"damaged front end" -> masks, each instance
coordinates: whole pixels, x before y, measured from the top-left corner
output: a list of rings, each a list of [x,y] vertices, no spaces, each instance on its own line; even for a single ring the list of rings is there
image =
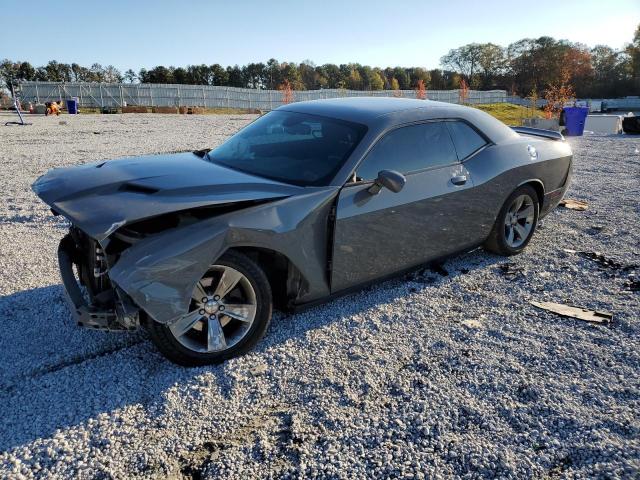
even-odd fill
[[[99,243],[74,226],[61,241],[58,248],[58,260],[61,277],[72,313],[79,326],[95,329],[114,331],[122,331],[135,330],[139,325],[139,310],[133,303],[128,295],[110,281],[108,273],[108,260],[107,255]]]
[[[162,277],[162,267],[155,273],[148,272],[140,262],[154,258],[161,249],[157,246],[149,246],[145,240],[159,241],[169,248],[170,253],[163,257],[170,271],[167,275],[181,281],[186,277],[185,272],[178,273],[179,265],[184,264],[184,258],[174,258],[180,250],[176,242],[163,240],[167,234],[209,218],[262,202],[256,201],[211,206],[176,212],[138,221],[119,227],[107,237],[99,241],[74,224],[59,244],[58,259],[61,276],[72,312],[79,326],[112,331],[135,330],[146,312],[138,306],[137,301],[144,307],[154,294],[167,295],[164,286],[155,282]],[[123,256],[128,258],[130,248],[140,244],[142,248],[137,260],[118,263]],[[141,296],[128,279],[136,276],[136,272],[142,275],[142,281],[137,285],[145,290]],[[137,299],[133,299],[126,291],[130,291]],[[169,301],[172,296],[168,295],[162,299]],[[200,262],[206,269],[208,262]],[[122,289],[117,283],[122,281]]]
[[[197,229],[196,225],[239,210],[246,210],[305,192],[303,188],[249,175],[207,161],[199,154],[185,153],[125,158],[51,170],[36,180],[32,186],[33,191],[50,207],[54,215],[61,215],[73,225],[60,244],[58,255],[61,274],[73,314],[80,325],[98,329],[129,330],[137,327],[141,320],[152,319],[165,324],[179,315],[187,308],[191,290],[212,261],[222,253],[229,223]]]
[[[58,254],[61,275],[73,315],[79,325],[97,329],[121,331],[131,330],[150,321],[170,325],[188,311],[195,286],[215,261],[230,248],[249,249],[259,256],[277,255],[284,259],[274,273],[282,287],[282,304],[307,302],[327,295],[329,291],[327,276],[327,217],[338,191],[338,187],[303,187],[285,184],[224,168],[190,153],[163,156],[126,159],[53,170],[39,178],[32,186],[33,190],[51,209],[54,215],[61,215],[71,223],[70,231],[60,243]],[[289,277],[288,270],[301,273]],[[267,264],[275,263],[268,257]]]

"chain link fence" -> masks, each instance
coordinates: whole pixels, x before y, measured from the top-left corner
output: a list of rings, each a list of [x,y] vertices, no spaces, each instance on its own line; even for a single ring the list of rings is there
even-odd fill
[[[52,101],[63,101],[77,96],[80,107],[113,107],[132,106],[229,108],[244,109],[272,110],[283,104],[284,96],[282,91],[204,85],[75,83],[40,82],[21,82],[19,95],[22,102],[42,103]],[[322,89],[324,90],[292,91],[293,102],[301,101],[332,98],[363,96],[416,98],[416,91],[410,90],[358,91],[342,89]],[[470,104],[499,103],[507,101],[506,90],[481,91],[469,90],[465,102]],[[460,103],[460,90],[428,90],[427,99],[451,103]]]

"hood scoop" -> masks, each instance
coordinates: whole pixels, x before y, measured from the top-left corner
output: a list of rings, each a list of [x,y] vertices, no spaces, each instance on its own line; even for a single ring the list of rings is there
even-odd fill
[[[118,190],[122,192],[126,192],[133,193],[150,195],[158,192],[159,189],[147,186],[129,182],[120,186]]]

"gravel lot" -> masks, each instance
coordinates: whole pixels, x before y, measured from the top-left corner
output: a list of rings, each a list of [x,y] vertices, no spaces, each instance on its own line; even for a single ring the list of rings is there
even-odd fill
[[[623,265],[640,264],[640,137],[594,136],[570,139],[575,155],[574,178],[569,197],[590,202],[587,212],[560,209],[548,216],[524,254],[507,260],[476,249],[443,264],[448,276],[429,269],[295,315],[279,314],[256,351],[216,367],[185,369],[170,364],[159,355],[144,334],[112,334],[76,329],[65,307],[54,254],[65,228],[30,191],[31,182],[52,167],[127,155],[185,150],[217,145],[253,116],[86,115],[31,119],[33,127],[0,127],[0,348],[0,477],[153,478],[407,477],[425,478],[631,478],[640,476],[640,294],[628,289],[634,271],[612,268],[564,249],[598,251]],[[614,313],[611,326],[598,326],[548,313],[529,305],[528,300],[563,302]],[[506,262],[515,275],[504,275]]]

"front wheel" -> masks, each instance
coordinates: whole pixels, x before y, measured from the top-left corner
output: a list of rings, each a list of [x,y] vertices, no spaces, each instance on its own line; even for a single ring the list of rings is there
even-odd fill
[[[180,365],[193,366],[217,363],[244,353],[253,347],[263,336],[270,322],[272,311],[272,299],[271,290],[267,277],[259,266],[246,256],[236,252],[231,251],[226,253],[212,265],[195,287],[192,294],[189,310],[186,314],[167,325],[149,319],[147,326],[151,339],[162,353],[170,360]]]
[[[539,204],[537,192],[531,186],[525,185],[515,190],[509,197],[503,206],[497,218],[493,228],[484,246],[487,250],[500,255],[509,256],[520,253],[527,245],[531,239],[536,228],[539,214]]]

